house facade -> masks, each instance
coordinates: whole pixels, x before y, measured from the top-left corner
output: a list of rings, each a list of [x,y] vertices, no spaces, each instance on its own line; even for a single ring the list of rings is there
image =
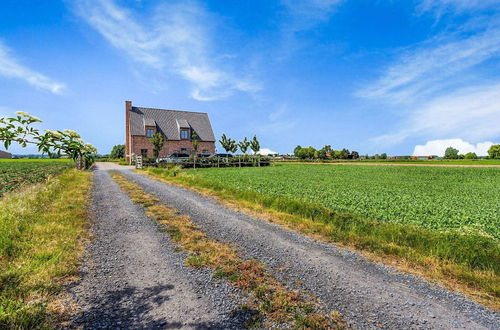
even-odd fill
[[[12,154],[4,151],[0,150],[0,159],[10,159],[12,158]]]
[[[132,163],[132,155],[141,155],[144,157],[153,157],[153,146],[149,139],[157,132],[161,134],[165,137],[165,143],[159,154],[160,158],[166,157],[174,153],[184,153],[192,155],[193,151],[192,137],[194,132],[198,137],[198,154],[203,155],[211,155],[215,153],[215,137],[207,113],[151,108],[139,107],[133,106],[131,101],[125,101],[125,114],[126,136],[125,147],[126,161]]]

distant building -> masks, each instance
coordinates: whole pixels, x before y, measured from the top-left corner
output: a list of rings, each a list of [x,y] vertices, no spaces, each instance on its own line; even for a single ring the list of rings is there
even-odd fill
[[[12,158],[12,154],[7,152],[3,151],[0,150],[0,159],[10,159]]]
[[[433,155],[428,155],[424,156],[411,156],[412,159],[419,160],[428,160],[437,158],[437,156]]]
[[[126,160],[130,162],[133,154],[145,157],[153,157],[153,146],[149,139],[157,132],[161,134],[165,137],[165,143],[159,154],[160,158],[166,157],[174,153],[193,154],[192,136],[195,132],[198,137],[198,153],[204,156],[215,154],[215,137],[207,113],[139,107],[132,106],[132,101],[125,101],[125,109],[126,141],[125,146]]]

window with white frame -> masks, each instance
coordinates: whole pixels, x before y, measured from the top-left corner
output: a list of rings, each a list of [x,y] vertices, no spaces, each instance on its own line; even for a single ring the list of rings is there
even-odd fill
[[[181,140],[187,140],[191,139],[189,137],[189,130],[187,129],[182,129],[180,132],[180,136]]]

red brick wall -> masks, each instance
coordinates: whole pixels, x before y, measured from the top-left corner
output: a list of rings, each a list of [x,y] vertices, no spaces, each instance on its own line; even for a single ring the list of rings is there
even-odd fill
[[[164,145],[159,155],[160,158],[166,157],[171,154],[175,152],[180,152],[180,148],[187,148],[188,152],[187,153],[191,154],[192,148],[192,142],[187,140],[167,140]],[[141,149],[148,149],[148,157],[153,157],[153,146],[149,139],[144,136],[132,136],[133,153],[137,155],[141,155]],[[199,141],[198,153],[202,153],[204,149],[208,150],[210,154],[215,154],[215,143],[213,142]]]

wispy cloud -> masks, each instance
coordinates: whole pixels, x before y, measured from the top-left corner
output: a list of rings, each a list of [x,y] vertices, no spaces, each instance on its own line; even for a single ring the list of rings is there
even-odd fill
[[[0,75],[9,78],[20,79],[35,87],[49,91],[55,94],[61,94],[65,87],[64,84],[57,82],[40,73],[36,72],[21,64],[19,60],[15,57],[10,49],[0,40]]]
[[[500,0],[421,0],[417,7],[417,12],[421,14],[427,12],[431,12],[438,17],[439,17],[447,13],[462,13],[466,11],[474,11],[486,9],[496,8],[500,8]]]
[[[456,136],[473,141],[480,141],[486,139],[494,139],[500,136],[500,83],[496,84],[477,86],[457,90],[440,97],[435,97],[426,103],[414,108],[408,118],[403,122],[399,131],[378,137],[375,141],[390,144],[400,143],[407,138],[415,135],[433,138],[444,138],[452,136]]]
[[[393,64],[388,66],[380,78],[359,91],[357,95],[367,99],[381,100],[399,108],[405,117],[398,131],[378,137],[374,141],[396,144],[412,136],[442,138],[457,136],[475,141],[479,141],[500,136],[500,81],[494,76],[490,76],[487,70],[482,69],[483,64],[489,62],[491,71],[491,62],[500,59],[500,21],[491,18],[487,19],[477,15],[470,15],[474,16],[458,27],[448,29],[444,32],[420,44],[411,46],[401,52]],[[483,6],[483,2],[477,2],[475,8],[472,2],[452,2],[443,0],[432,2],[423,1],[421,5],[431,11],[431,6],[455,6],[454,10],[474,10]],[[491,1],[489,6],[495,6],[499,1]],[[500,12],[492,16],[499,19]]]
[[[329,19],[330,15],[334,12],[338,5],[345,1],[343,0],[282,0],[281,3],[286,9],[290,17],[284,26],[285,30],[288,32],[296,32],[312,28],[318,24]]]
[[[77,2],[77,11],[84,20],[115,47],[126,54],[134,61],[156,70],[165,70],[181,77],[192,84],[191,96],[195,99],[202,101],[209,101],[225,98],[237,91],[246,92],[255,92],[260,88],[258,84],[248,79],[239,77],[223,69],[221,64],[217,63],[212,46],[213,42],[207,27],[210,23],[209,15],[201,6],[194,2],[185,2],[174,4],[166,4],[156,7],[153,14],[141,19],[132,10],[120,6],[111,0],[100,0],[96,1],[82,0]]]

